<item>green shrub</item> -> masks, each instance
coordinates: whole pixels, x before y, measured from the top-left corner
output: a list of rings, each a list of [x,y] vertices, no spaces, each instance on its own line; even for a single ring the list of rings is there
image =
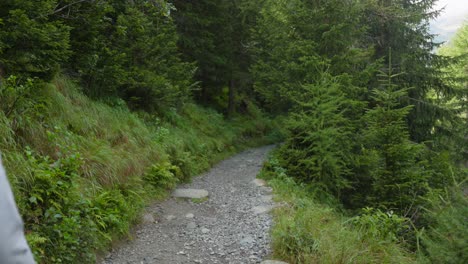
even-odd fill
[[[180,179],[183,180],[187,180],[193,172],[197,173],[206,168],[206,165],[202,163],[207,161],[205,160],[200,160],[199,159],[200,163],[197,163],[196,159],[197,159],[193,152],[185,151],[181,150],[183,151],[178,151],[170,152],[172,161],[179,169],[180,167],[181,174],[184,177]]]
[[[358,229],[361,234],[363,234],[369,238],[379,239],[383,241],[387,241],[396,242],[400,241],[399,235],[405,230],[409,228],[409,219],[395,215],[392,211],[386,212],[376,209],[367,207],[362,209],[362,214],[361,214],[350,219],[350,222]]]
[[[429,206],[426,212],[426,217],[429,222],[429,227],[423,231],[420,238],[423,246],[423,252],[426,257],[421,256],[422,262],[439,263],[450,263],[452,264],[465,263],[468,259],[468,200],[464,190],[466,190],[466,185],[461,184],[447,189],[443,192],[433,192],[429,199]]]
[[[44,118],[44,114],[47,104],[45,100],[39,96],[38,90],[42,90],[45,85],[36,79],[27,78],[26,80],[22,80],[16,76],[12,75],[5,79],[0,79],[0,99],[2,103],[0,105],[0,111],[2,111],[6,118],[10,120],[10,125],[13,130],[17,130],[24,129],[30,121],[34,118],[39,120]]]
[[[32,182],[28,185],[22,186],[22,191],[28,202],[26,206],[27,213],[24,217],[26,230],[34,234],[29,236],[32,248],[39,263],[74,263],[80,261],[90,262],[94,260],[93,250],[98,242],[96,234],[98,230],[92,219],[92,213],[90,209],[90,201],[81,195],[76,181],[78,176],[78,169],[82,161],[78,154],[62,157],[54,161],[48,157],[38,155],[31,151],[27,151],[28,162],[33,174]]]
[[[278,166],[274,158],[268,160],[267,168],[274,169],[266,175],[272,179],[268,183],[273,187],[275,199],[283,205],[274,211],[274,226],[272,230],[272,238],[273,254],[278,258],[293,264],[300,263],[308,264],[319,263],[327,263],[332,264],[345,263],[415,263],[415,256],[405,250],[394,238],[396,234],[406,227],[403,223],[405,219],[376,210],[368,209],[361,217],[350,218],[342,214],[336,200],[329,196],[325,199],[320,191],[315,191],[316,187],[298,183],[292,178],[287,176],[284,169]],[[266,174],[263,169],[262,175]]]
[[[2,103],[0,106],[0,110],[8,117],[17,115],[22,114],[30,108],[32,107],[32,102],[29,101],[33,87],[33,79],[28,79],[23,85],[16,76],[10,76],[4,80],[0,80],[0,96]]]
[[[21,187],[22,195],[27,197],[27,203],[23,209],[26,213],[24,214],[25,226],[28,233],[27,237],[38,263],[68,263],[91,262],[95,261],[95,250],[101,248],[116,237],[127,234],[131,225],[135,220],[143,204],[143,200],[133,191],[125,193],[118,189],[102,190],[93,197],[88,197],[80,190],[84,187],[80,184],[78,172],[83,161],[78,154],[70,155],[63,155],[56,161],[28,150],[28,161],[33,177],[29,184]]]
[[[96,196],[91,199],[90,209],[92,212],[92,219],[98,228],[99,234],[99,239],[103,242],[110,242],[115,238],[124,235],[128,235],[131,225],[136,219],[140,210],[144,204],[143,200],[136,195],[136,193],[132,192],[128,195],[124,195],[123,192],[117,189],[111,190],[103,190]]]
[[[172,165],[168,162],[164,162],[164,163],[152,165],[149,170],[144,176],[143,179],[154,187],[156,188],[169,189],[173,189],[176,185],[178,181],[178,178],[182,176],[181,170],[176,166]]]

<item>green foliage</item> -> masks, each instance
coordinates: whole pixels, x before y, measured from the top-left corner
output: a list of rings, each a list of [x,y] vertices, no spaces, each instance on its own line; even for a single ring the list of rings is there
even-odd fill
[[[468,73],[468,55],[467,51],[468,45],[468,25],[465,23],[457,32],[455,36],[446,44],[438,49],[436,53],[450,58],[450,62],[443,68],[444,76],[444,80],[446,84],[453,88],[455,95],[454,97],[441,97],[433,93],[430,95],[435,96],[441,101],[442,107],[458,112],[457,119],[449,120],[442,120],[445,122],[439,122],[438,128],[442,135],[437,140],[436,144],[439,148],[448,149],[452,152],[452,158],[462,163],[468,160],[468,150],[466,146],[468,146],[468,137],[466,127],[468,123]]]
[[[255,59],[252,68],[252,73],[255,81],[254,86],[255,91],[259,94],[260,100],[265,107],[270,111],[281,112],[291,108],[291,93],[295,91],[302,81],[310,82],[317,70],[317,66],[321,63],[314,50],[316,44],[311,41],[298,38],[288,32],[292,26],[288,16],[295,7],[296,0],[290,4],[286,1],[266,1],[259,11],[258,24],[254,29],[253,40],[253,48]]]
[[[268,177],[276,177],[283,182],[286,174],[305,184],[301,188],[313,199],[322,201],[327,199],[323,192],[334,195],[348,208],[355,209],[365,207],[363,214],[347,221],[350,226],[335,226],[339,231],[338,237],[344,234],[350,236],[347,240],[355,239],[373,246],[380,243],[394,244],[398,243],[414,249],[420,246],[414,235],[422,232],[416,228],[428,226],[420,212],[422,207],[428,203],[424,198],[432,188],[439,189],[446,185],[448,175],[453,174],[453,164],[443,152],[438,153],[425,145],[411,141],[407,121],[412,108],[405,103],[408,97],[409,88],[401,88],[393,82],[403,74],[393,74],[393,61],[389,60],[388,72],[379,72],[380,84],[363,97],[355,95],[359,88],[355,87],[346,74],[332,76],[330,73],[322,73],[313,84],[302,84],[301,89],[290,90],[289,97],[293,106],[287,126],[288,132],[286,140],[277,153],[280,162],[270,162],[267,166],[273,168],[274,173],[263,173]],[[297,263],[329,263],[343,262],[328,255],[324,260],[317,237],[310,237],[316,227],[310,218],[327,217],[308,210],[315,205],[300,198],[291,194],[298,207],[280,213],[295,217],[283,217],[275,234],[275,248],[280,256]],[[395,260],[385,259],[380,262],[391,262]],[[404,257],[394,263],[405,262]],[[284,167],[278,171],[274,166]],[[335,204],[330,203],[333,207],[341,208]],[[381,250],[377,245],[373,250]]]
[[[38,96],[37,90],[42,89],[43,84],[35,80],[29,78],[22,82],[18,77],[12,75],[4,80],[0,80],[0,99],[2,103],[0,109],[4,114],[6,118],[10,120],[10,124],[13,130],[18,130],[25,126],[27,122],[29,122],[31,118],[45,118],[42,112],[45,109],[47,102]]]
[[[124,235],[128,235],[131,225],[135,220],[144,204],[142,198],[137,195],[137,190],[132,191],[130,186],[128,190],[122,190],[118,189],[108,190],[103,190],[91,199],[90,210],[92,213],[92,220],[97,227],[99,232],[97,238],[99,243],[106,243],[111,242],[113,238]],[[139,188],[142,186],[133,186]],[[93,251],[93,249],[88,249],[89,251]]]
[[[402,232],[409,228],[408,221],[409,223],[409,219],[395,215],[392,211],[384,212],[378,209],[377,209],[367,207],[362,209],[362,214],[352,218],[351,222],[357,229],[358,227],[360,233],[363,234],[369,238],[376,238],[385,241],[399,242],[399,237]]]
[[[143,203],[135,194],[124,195],[119,189],[103,190],[94,197],[88,197],[80,190],[84,187],[80,185],[79,171],[84,161],[78,154],[64,155],[54,161],[46,156],[41,156],[28,149],[27,154],[28,169],[32,172],[32,179],[26,184],[20,185],[22,195],[27,201],[22,210],[27,213],[24,218],[27,237],[38,263],[66,263],[91,262],[95,261],[95,250],[101,248],[115,236],[126,234],[130,227]]]
[[[205,0],[203,1],[174,1],[174,6],[177,8],[173,14],[180,37],[178,44],[183,55],[187,60],[196,62],[198,67],[196,74],[196,78],[202,82],[201,96],[206,96],[201,100],[209,100],[208,96],[216,95],[219,89],[228,84],[228,66],[229,61],[228,54],[229,44],[225,42],[230,39],[230,24],[226,21],[228,18],[227,1],[211,0]]]
[[[440,10],[434,10],[435,0],[410,1],[390,0],[386,1],[365,1],[364,16],[363,23],[368,26],[366,40],[373,43],[375,47],[374,59],[384,58],[384,63],[388,63],[389,59],[386,55],[391,51],[393,64],[398,66],[398,71],[406,74],[398,76],[393,82],[400,87],[411,87],[405,100],[399,101],[402,106],[414,105],[407,117],[407,122],[411,139],[417,142],[421,142],[434,139],[438,133],[434,133],[433,127],[437,127],[440,120],[451,121],[455,116],[455,112],[440,106],[440,100],[426,96],[433,91],[443,100],[455,97],[454,88],[443,83],[442,66],[447,64],[447,60],[432,52],[440,45],[434,41],[434,37],[429,28],[430,21],[439,15]],[[375,75],[373,83],[377,82],[379,77]]]
[[[15,75],[21,78],[38,77],[44,81],[51,81],[62,67],[80,79],[87,93],[95,97],[119,97],[125,99],[130,107],[149,111],[160,110],[168,106],[180,106],[190,98],[192,90],[195,86],[192,76],[195,69],[192,64],[181,61],[176,44],[178,38],[170,16],[172,5],[164,1],[136,1],[123,5],[118,1],[63,1],[51,0],[36,2],[17,0],[8,0],[0,3],[0,77]]]
[[[467,252],[468,246],[468,228],[466,220],[468,216],[468,200],[465,194],[463,193],[466,188],[465,183],[461,184],[457,184],[447,189],[442,193],[434,192],[429,198],[430,205],[427,212],[427,217],[430,222],[429,228],[424,231],[421,236],[421,242],[424,248],[424,252],[427,257],[422,260],[432,263],[464,263],[468,258]]]
[[[370,52],[365,44],[359,43],[359,38],[362,34],[365,27],[359,24],[359,20],[363,14],[360,5],[354,1],[341,1],[329,0],[318,3],[307,1],[296,0],[292,1],[264,1],[260,6],[256,25],[253,29],[252,40],[252,49],[254,60],[252,67],[252,74],[254,78],[254,88],[266,109],[273,112],[283,112],[294,106],[294,97],[300,97],[302,84],[313,83],[320,78],[323,69],[327,68],[330,74],[334,76],[346,73],[352,74],[357,83],[365,83],[369,79],[367,69],[373,65],[369,60]],[[348,89],[352,89],[351,84]]]
[[[275,159],[268,162],[263,176],[270,179],[289,204],[282,209],[274,235],[277,254],[293,262],[305,263],[380,262],[410,263],[413,259],[396,243],[417,233],[421,235],[424,254],[432,261],[458,262],[466,243],[458,234],[464,234],[463,195],[448,196],[442,203],[427,194],[440,192],[451,182],[465,179],[455,163],[465,163],[467,150],[466,25],[449,46],[443,47],[437,55],[432,52],[437,46],[428,30],[428,21],[439,13],[431,11],[436,0],[341,1],[261,0],[146,1],[4,0],[0,5],[0,145],[28,231],[28,238],[40,263],[58,263],[93,262],[93,249],[104,246],[117,236],[125,235],[143,205],[152,197],[162,197],[179,182],[210,167],[214,162],[254,141],[263,143],[281,140],[286,129],[286,138]],[[372,207],[359,216],[348,220],[330,207],[343,209]],[[289,113],[285,126],[266,117],[263,110],[273,113]],[[229,114],[228,122],[217,112],[191,103],[193,93],[198,101]],[[414,225],[408,231],[405,219],[390,212],[410,218]],[[376,70],[387,62],[389,71],[380,73]],[[93,101],[83,95],[80,91],[100,101]],[[405,74],[392,74],[393,67]]]
[[[259,112],[257,117],[240,118],[227,122],[220,113],[188,103],[180,111],[174,108],[158,118],[153,114],[132,112],[119,100],[113,108],[103,103],[90,100],[80,92],[75,82],[61,75],[50,85],[43,85],[30,96],[29,92],[37,87],[13,83],[14,78],[9,79],[2,88],[2,95],[6,103],[18,96],[22,103],[15,106],[19,118],[28,117],[28,122],[22,122],[13,129],[13,119],[6,118],[5,113],[11,106],[3,103],[0,113],[0,129],[2,133],[0,144],[3,159],[11,181],[20,211],[23,216],[28,240],[38,263],[69,263],[94,262],[96,250],[102,250],[114,240],[127,235],[132,224],[137,221],[144,205],[152,199],[165,197],[167,191],[180,181],[188,180],[191,176],[209,168],[213,163],[259,139],[263,135],[250,131],[257,126],[263,127],[265,133],[273,129],[273,123]],[[49,102],[40,107],[40,113],[34,108],[43,96]]]
[[[181,173],[180,169],[176,166],[170,165],[172,164],[165,162],[167,163],[158,164],[151,166],[148,173],[146,173],[143,179],[155,187],[155,188],[172,189],[175,187],[178,181],[178,177],[181,177]]]
[[[365,203],[375,207],[382,207],[388,210],[396,210],[403,215],[411,215],[416,209],[419,197],[423,196],[428,190],[428,180],[431,172],[426,169],[427,161],[423,159],[424,146],[410,141],[405,119],[411,108],[399,106],[399,102],[408,92],[404,89],[400,89],[391,82],[399,74],[393,74],[390,68],[388,73],[382,73],[382,86],[374,91],[373,99],[377,104],[373,109],[369,109],[363,117],[366,126],[362,132],[363,138],[361,149],[363,157],[360,162],[366,169],[359,170],[358,179],[359,192],[363,192]]]
[[[316,195],[321,193],[313,191],[317,187],[298,183],[284,173],[285,169],[278,167],[274,157],[268,160],[270,172],[263,170],[261,174],[277,175],[268,184],[274,188],[275,200],[281,201],[282,206],[274,211],[275,223],[272,232],[272,244],[275,256],[290,263],[408,263],[415,263],[415,256],[407,251],[393,239],[393,235],[401,229],[400,223],[405,219],[393,215],[389,215],[380,211],[369,211],[358,218],[349,218],[339,212],[335,207],[335,203],[330,197],[326,203],[320,203],[324,200]]]
[[[178,44],[180,50],[186,60],[195,62],[198,66],[195,75],[196,79],[201,83],[201,87],[195,94],[195,98],[202,103],[210,105],[232,116],[237,108],[243,105],[237,100],[237,95],[244,94],[251,95],[251,78],[249,70],[251,55],[246,44],[249,40],[250,30],[255,20],[256,13],[248,11],[247,7],[250,1],[240,0],[229,1],[215,0],[189,1],[177,0],[173,2],[176,9],[173,13],[180,38]],[[218,100],[224,95],[224,91],[228,91],[224,100]]]
[[[293,112],[287,125],[289,133],[288,138],[281,148],[280,153],[282,164],[287,170],[289,175],[306,182],[310,182],[321,186],[339,197],[341,189],[347,188],[349,184],[345,177],[349,172],[348,165],[351,152],[350,135],[351,131],[349,122],[344,116],[346,100],[338,79],[323,73],[321,78],[314,84],[304,85],[300,97],[296,98],[297,109]]]
[[[39,262],[50,263],[72,263],[80,261],[91,261],[95,258],[92,252],[97,242],[96,233],[97,229],[92,220],[89,201],[79,194],[77,183],[78,169],[82,161],[78,155],[69,156],[53,161],[49,157],[36,156],[33,152],[27,151],[28,165],[34,174],[29,186],[23,186],[22,191],[28,201],[24,209],[29,213],[25,215],[26,230],[35,234],[31,238],[34,253]]]
[[[81,54],[77,54],[73,58],[78,63],[72,68],[80,74],[87,93],[94,96],[118,96],[126,100],[130,107],[150,111],[161,110],[169,106],[179,106],[189,98],[194,85],[191,79],[194,69],[192,65],[181,61],[178,55],[176,44],[177,37],[173,23],[169,16],[172,6],[164,1],[157,2],[135,1],[127,5],[122,5],[117,2],[101,3],[98,1],[81,3],[83,7],[88,9],[90,13],[78,14],[78,19],[86,21],[92,25],[89,29],[86,24],[81,24],[70,21],[75,31],[84,31],[72,37],[72,45],[79,51],[83,51],[81,45],[85,40],[95,44],[85,44],[90,49]],[[81,35],[86,31],[90,35]],[[98,18],[94,21],[89,20],[93,18]]]
[[[438,54],[455,58],[444,70],[448,73],[451,78],[449,80],[451,85],[455,86],[457,88],[458,92],[463,94],[463,88],[467,86],[467,76],[466,72],[468,67],[468,57],[466,49],[467,44],[468,40],[468,25],[464,24],[457,32],[455,36],[446,44],[438,49]]]
[[[2,138],[0,140],[0,148],[3,149],[8,149],[12,148],[15,144],[14,137],[14,132],[11,127],[10,122],[10,120],[5,116],[4,112],[0,111],[0,133],[2,134]]]
[[[46,81],[50,81],[58,71],[61,64],[67,60],[69,53],[69,28],[59,21],[52,20],[49,15],[53,13],[54,9],[57,4],[56,0],[37,1],[19,0],[7,0],[0,2],[0,78],[5,76],[14,75],[18,75],[22,77],[38,77]]]
[[[31,108],[34,103],[29,100],[31,95],[31,91],[33,88],[33,80],[28,78],[24,85],[19,83],[16,76],[11,76],[3,81],[0,86],[0,97],[2,101],[1,109],[5,114],[8,119],[12,116],[19,116],[25,114],[25,112]]]

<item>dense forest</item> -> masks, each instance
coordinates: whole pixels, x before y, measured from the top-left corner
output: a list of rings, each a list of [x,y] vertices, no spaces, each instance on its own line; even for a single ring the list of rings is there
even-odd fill
[[[227,155],[248,146],[281,142],[264,167],[262,176],[270,180],[278,195],[291,206],[278,211],[277,224],[272,232],[275,255],[292,263],[464,263],[468,260],[468,205],[466,193],[468,150],[468,25],[464,25],[448,44],[436,43],[429,29],[429,21],[438,16],[441,10],[433,10],[436,0],[172,0],[42,0],[1,0],[0,6],[0,150],[24,220],[27,238],[39,263],[93,263],[97,251],[105,249],[114,240],[126,235],[145,204],[164,195],[177,184],[204,170]]]

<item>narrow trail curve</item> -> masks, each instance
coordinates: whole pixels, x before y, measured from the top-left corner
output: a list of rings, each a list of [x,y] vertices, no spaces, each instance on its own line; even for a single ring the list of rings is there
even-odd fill
[[[172,198],[147,208],[150,220],[154,216],[155,222],[147,221],[139,226],[133,239],[109,254],[101,264],[125,264],[129,263],[146,264],[153,264],[218,263],[235,264],[258,263],[270,253],[269,246],[270,241],[269,232],[272,222],[272,218],[267,212],[273,205],[270,187],[257,186],[253,181],[259,172],[267,154],[273,147],[268,146],[245,151],[229,159],[223,161],[204,174],[194,178],[192,183],[182,185],[178,188],[206,189],[209,193],[209,199],[203,202],[177,198]]]

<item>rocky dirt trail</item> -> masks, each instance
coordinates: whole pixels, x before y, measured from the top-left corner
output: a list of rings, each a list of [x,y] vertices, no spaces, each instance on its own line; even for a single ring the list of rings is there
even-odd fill
[[[260,148],[248,150],[220,163],[203,175],[194,178],[192,183],[182,185],[172,194],[178,196],[189,196],[193,194],[189,189],[197,189],[196,193],[197,197],[203,197],[208,193],[209,197],[194,199],[173,197],[165,201],[154,205],[148,208],[142,224],[138,227],[132,240],[125,243],[107,255],[101,264],[125,264],[129,263],[146,264],[224,263],[229,264],[261,263],[269,255],[269,230],[272,224],[272,218],[268,213],[274,205],[270,187],[264,186],[264,182],[255,179],[261,168],[267,154],[273,147],[268,146]],[[279,262],[263,262],[267,263],[281,263]]]

